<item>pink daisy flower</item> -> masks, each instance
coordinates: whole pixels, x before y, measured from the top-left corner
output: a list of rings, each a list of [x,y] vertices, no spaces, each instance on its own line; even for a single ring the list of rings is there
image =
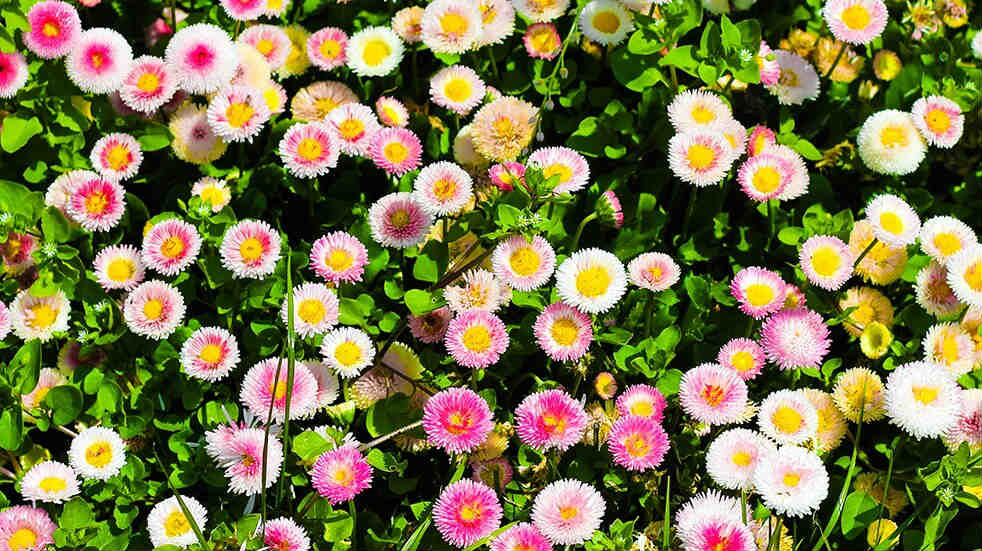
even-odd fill
[[[627,266],[630,282],[639,287],[655,292],[664,291],[679,281],[681,269],[669,255],[656,252],[648,252],[635,257]]]
[[[255,19],[264,14],[266,7],[266,0],[221,0],[221,5],[230,17],[238,21],[249,21]]]
[[[707,512],[707,514],[699,517],[690,531],[682,538],[683,548],[688,551],[716,550],[725,551],[744,551],[757,549],[754,536],[750,529],[738,519],[734,519],[723,515]]]
[[[156,340],[164,339],[170,336],[182,322],[185,312],[185,305],[183,297],[179,290],[175,287],[158,280],[150,280],[139,285],[126,296],[122,307],[124,319],[128,327],[135,333]]]
[[[339,395],[340,385],[338,377],[325,362],[307,362],[306,364],[311,373],[317,381],[318,387],[315,409],[319,410],[330,405],[336,401]]]
[[[418,174],[414,182],[414,194],[426,210],[434,217],[456,214],[462,210],[473,197],[471,176],[462,168],[454,162],[441,161],[425,166]]]
[[[472,48],[480,37],[483,19],[477,3],[463,3],[452,0],[435,0],[426,6],[420,23],[422,40],[434,53],[451,54],[461,54]]]
[[[737,273],[730,285],[730,291],[732,295],[740,304],[741,311],[755,319],[760,319],[780,309],[784,302],[786,284],[779,275],[769,270],[757,267],[747,267]]]
[[[269,437],[267,452],[264,457],[265,428],[260,427],[256,428],[239,428],[230,432],[218,447],[221,451],[215,458],[219,467],[224,469],[224,474],[229,480],[229,489],[232,493],[253,496],[261,493],[263,489],[263,474],[265,470],[265,488],[271,488],[279,476],[284,457],[282,444],[278,438]]]
[[[143,159],[142,151],[137,140],[128,134],[120,133],[112,133],[104,136],[95,143],[90,154],[90,159],[95,170],[106,180],[116,182],[132,178],[138,171]]]
[[[105,290],[120,289],[130,291],[143,281],[145,274],[145,269],[138,250],[134,247],[129,245],[117,245],[106,247],[99,252],[94,261],[93,268],[99,283]]]
[[[420,139],[411,130],[395,127],[389,127],[378,131],[372,138],[368,147],[368,154],[376,165],[391,175],[400,176],[419,167],[422,150]]]
[[[696,529],[702,519],[716,515],[735,520],[741,519],[740,504],[739,500],[726,496],[715,490],[711,489],[693,496],[675,515],[674,519],[677,535],[684,540],[695,535]]]
[[[578,480],[562,479],[551,483],[541,490],[535,498],[531,517],[535,526],[555,545],[578,545],[592,538],[594,532],[600,527],[605,511],[606,505],[602,496],[595,488]]]
[[[761,331],[761,343],[767,357],[770,361],[785,370],[803,367],[819,368],[830,348],[829,328],[820,314],[805,308],[799,308],[792,310],[784,310],[773,315],[764,322]]]
[[[828,0],[824,5],[822,14],[831,32],[836,39],[850,44],[857,45],[867,44],[880,35],[885,28],[888,20],[888,10],[883,0]]]
[[[462,366],[474,368],[485,368],[497,363],[501,355],[507,349],[509,342],[507,330],[503,322],[496,316],[488,311],[475,309],[466,311],[456,316],[449,324],[444,341],[448,351],[457,363]]]
[[[762,348],[754,341],[747,338],[735,338],[727,342],[720,350],[717,357],[717,364],[734,371],[745,381],[751,380],[759,374],[766,361],[765,354]]]
[[[515,410],[515,421],[520,439],[526,444],[541,451],[556,448],[563,452],[580,441],[589,419],[583,405],[562,389],[553,389],[532,394],[526,397]]]
[[[82,32],[81,22],[77,10],[70,4],[55,0],[45,0],[33,5],[27,14],[27,19],[30,29],[22,34],[22,38],[26,47],[41,58],[48,59],[55,59],[66,55],[71,51]]]
[[[621,203],[616,194],[609,190],[602,193],[595,203],[595,210],[600,221],[605,224],[616,229],[620,229],[623,225],[624,220],[624,216]]]
[[[648,418],[658,422],[662,421],[664,409],[668,406],[664,396],[657,388],[643,384],[636,384],[628,387],[618,398],[616,402],[616,411],[623,416],[634,416]]]
[[[57,527],[44,509],[21,505],[10,507],[0,512],[0,540],[6,549],[38,551],[54,545],[53,534]]]
[[[340,305],[337,295],[326,285],[319,283],[305,283],[293,289],[294,317],[293,323],[295,332],[303,338],[316,336],[328,332],[338,321]],[[281,308],[281,318],[284,324],[288,324],[288,300],[284,299]]]
[[[82,91],[98,94],[106,94],[118,90],[124,82],[133,61],[132,49],[124,37],[117,31],[105,28],[94,28],[82,32],[77,40],[71,47],[66,57],[66,71],[69,77]]]
[[[476,482],[484,484],[499,491],[503,491],[507,485],[513,478],[514,470],[508,460],[502,457],[498,457],[490,460],[472,462],[472,475],[471,479]]]
[[[333,27],[324,27],[311,35],[307,40],[306,51],[311,62],[316,66],[324,70],[332,70],[345,65],[347,61],[346,52],[348,36],[343,30]]]
[[[499,528],[503,512],[495,491],[483,484],[464,479],[454,483],[445,488],[434,505],[432,515],[435,525],[445,541],[457,547],[467,547],[487,536]]]
[[[263,531],[263,542],[266,547],[272,550],[281,551],[309,551],[311,547],[310,539],[307,534],[304,528],[291,519],[284,517],[280,517],[266,522]]]
[[[592,320],[589,315],[582,313],[578,310],[561,302],[556,302],[545,308],[536,319],[533,328],[533,332],[540,347],[547,355],[555,361],[564,362],[578,360],[585,354],[593,340]]]
[[[734,160],[729,142],[722,133],[709,129],[697,129],[690,132],[675,134],[668,142],[668,155],[669,165],[674,175],[684,182],[701,188],[719,183],[728,173]]]
[[[293,175],[300,178],[314,178],[327,174],[329,170],[336,167],[340,152],[338,141],[329,128],[322,122],[295,124],[288,129],[279,143],[278,150],[281,159],[289,172]]]
[[[270,413],[270,404],[273,403],[272,418],[277,423],[282,423],[286,417],[285,409],[287,390],[287,360],[283,358],[269,358],[255,364],[246,374],[241,387],[240,400],[255,417],[265,420]],[[315,411],[318,388],[317,381],[304,363],[296,362],[294,366],[294,377],[291,398],[290,420],[308,417]]]
[[[233,272],[236,277],[243,278],[261,279],[273,273],[277,262],[280,258],[281,238],[278,232],[265,222],[252,220],[243,220],[227,229],[223,237],[219,252],[222,264],[225,268]]]
[[[358,450],[353,445],[346,445],[323,453],[314,463],[311,474],[312,485],[319,495],[326,498],[333,506],[350,500],[367,488],[371,487],[373,470]]]
[[[967,442],[971,450],[976,451],[982,449],[982,389],[976,388],[972,389],[963,389],[960,393],[960,408],[955,423],[951,425],[943,436],[943,440],[950,451],[957,450],[963,442]]]
[[[450,322],[453,317],[453,313],[449,307],[445,307],[438,308],[420,316],[410,315],[409,322],[409,326],[412,336],[424,343],[435,343],[443,341]]]
[[[272,70],[277,70],[286,62],[291,51],[292,45],[289,37],[279,26],[261,24],[248,27],[239,35],[238,42],[250,45],[264,57]]]
[[[772,154],[760,153],[750,157],[738,168],[737,179],[743,192],[751,199],[762,202],[772,199],[779,198],[791,181],[793,173],[791,163],[783,158]]]
[[[4,243],[0,243],[0,256],[2,256],[4,270],[13,275],[19,275],[35,264],[33,254],[39,247],[38,240],[31,235],[25,233],[9,232]]]
[[[683,375],[680,385],[679,396],[683,410],[698,421],[710,425],[722,425],[735,422],[743,416],[747,403],[748,393],[746,383],[734,371],[716,364],[706,363],[689,370]]]
[[[809,186],[809,175],[807,167],[802,157],[795,151],[789,147],[784,145],[774,143],[766,146],[763,152],[783,158],[790,163],[791,177],[784,189],[778,196],[777,199],[783,201],[787,201],[795,199],[807,193]]]
[[[370,107],[359,103],[347,103],[332,110],[327,116],[324,123],[332,132],[342,152],[354,156],[365,156],[368,152],[368,147],[375,134],[382,128]]]
[[[562,46],[562,40],[554,24],[550,22],[538,22],[528,26],[523,37],[523,42],[526,52],[530,57],[548,60],[554,59],[559,52]]]
[[[394,98],[386,96],[381,96],[376,100],[375,107],[375,111],[378,118],[385,126],[394,127],[406,127],[409,122],[409,114],[404,104],[398,100]]]
[[[555,195],[566,193],[573,193],[582,189],[588,184],[590,175],[589,165],[584,157],[576,151],[566,147],[547,147],[536,150],[529,155],[526,164],[529,168],[536,168],[542,171],[543,177],[547,180],[558,175],[558,180],[551,192]]]
[[[554,271],[556,263],[556,258],[554,250],[547,240],[541,236],[534,236],[530,241],[521,235],[513,235],[499,243],[492,255],[491,261],[495,274],[499,278],[507,285],[519,291],[528,292],[540,287],[548,281]]]
[[[552,551],[552,544],[539,530],[534,524],[523,522],[515,524],[497,536],[490,544],[490,551],[517,551],[524,550],[547,551]]]
[[[806,306],[806,298],[803,292],[796,286],[788,283],[785,288],[785,297],[782,309],[785,310],[793,309]]]
[[[430,80],[429,94],[432,102],[437,105],[448,109],[461,116],[465,116],[484,100],[486,89],[486,85],[477,73],[472,68],[462,65],[454,65],[440,69]]]
[[[335,286],[343,282],[354,283],[361,281],[365,266],[368,262],[367,249],[357,238],[346,232],[337,231],[330,233],[319,238],[313,243],[310,255],[310,266],[319,276]]]
[[[227,33],[216,25],[197,23],[179,30],[168,42],[164,57],[174,73],[181,88],[192,94],[206,94],[215,92],[229,83],[236,74],[238,67],[238,54],[233,42]]]
[[[942,96],[933,95],[925,98],[917,99],[910,110],[915,125],[928,143],[937,147],[950,148],[956,144],[962,136],[964,124],[964,116],[959,105],[953,101]]]
[[[207,117],[208,123],[212,130],[226,142],[250,142],[260,132],[271,115],[265,99],[257,89],[242,85],[230,85],[218,91],[216,95],[212,98],[207,109]]]
[[[108,231],[117,225],[125,210],[125,191],[118,183],[95,177],[75,187],[66,206],[70,217],[88,231]]]
[[[783,446],[775,454],[768,454],[761,459],[761,464],[755,471],[753,484],[762,499],[763,504],[775,514],[793,517],[803,517],[816,511],[828,495],[829,485],[828,473],[820,457],[807,449],[795,446]]]
[[[195,378],[211,382],[220,380],[227,376],[238,364],[240,360],[239,348],[235,338],[231,333],[224,329],[216,327],[203,327],[194,331],[184,343],[180,351],[181,364],[188,375]]]
[[[83,183],[94,178],[98,178],[98,174],[92,171],[86,170],[72,170],[58,176],[48,187],[45,194],[45,205],[54,207],[61,211],[70,221],[71,218],[67,211],[67,205],[72,195],[74,188]]]
[[[378,200],[370,207],[368,215],[372,236],[375,241],[385,247],[392,247],[403,248],[415,246],[423,240],[433,223],[432,217],[412,194],[407,192],[397,192],[384,196]]]
[[[505,192],[514,190],[516,183],[526,188],[524,176],[526,169],[525,165],[517,162],[510,161],[492,165],[488,170],[488,175],[494,185],[500,190]]]
[[[667,434],[662,427],[659,422],[649,417],[633,416],[626,416],[618,419],[614,423],[608,436],[607,443],[615,463],[631,471],[641,471],[657,467],[663,461],[664,457],[670,446]]]
[[[465,453],[471,451],[484,442],[495,425],[491,411],[486,401],[479,395],[470,389],[455,387],[440,392],[429,398],[424,408],[423,425],[429,443],[451,453]]]
[[[171,100],[176,91],[176,80],[163,59],[151,56],[141,56],[134,61],[132,66],[118,91],[121,101],[130,108],[141,113],[150,114]]]
[[[806,240],[799,252],[799,259],[801,267],[810,282],[817,286],[830,291],[835,291],[840,289],[852,275],[855,258],[848,245],[836,237],[827,235],[815,235]]]
[[[774,51],[762,40],[757,54],[754,58],[759,70],[760,78],[761,85],[769,86],[777,83],[780,77],[780,66],[777,60]],[[767,130],[765,127],[757,126],[755,128],[760,128]],[[771,136],[773,139],[773,132]]]
[[[750,131],[747,144],[748,156],[752,157],[761,154],[769,146],[776,143],[776,136],[773,130],[761,125],[756,125]]]
[[[141,253],[144,264],[163,275],[170,276],[177,275],[194,262],[200,250],[201,244],[201,238],[194,226],[182,220],[175,218],[170,218],[155,224],[144,236]]]
[[[752,488],[752,477],[761,457],[777,451],[776,447],[768,438],[757,432],[743,428],[734,428],[721,433],[709,446],[706,457],[706,469],[713,481],[725,488],[737,490],[748,490]]]

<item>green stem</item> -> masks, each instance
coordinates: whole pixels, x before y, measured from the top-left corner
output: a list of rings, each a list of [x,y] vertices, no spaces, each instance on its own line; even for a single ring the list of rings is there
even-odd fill
[[[500,80],[499,73],[493,51],[492,46],[487,48],[488,55],[494,76],[495,76],[496,81]]]
[[[854,263],[854,266],[858,266],[865,257],[875,246],[878,242],[877,238],[873,238],[873,239],[870,243],[862,252],[857,258]]]
[[[670,496],[671,476],[666,476],[666,489],[662,533],[662,549],[670,549],[671,540],[670,533]]]
[[[582,220],[571,242],[570,248],[571,252],[576,250],[584,229],[587,224],[598,217],[595,211]]]
[[[774,200],[767,200],[767,209],[769,225],[769,235],[767,245],[768,249],[772,242],[775,235],[776,227],[776,222],[773,210],[773,206]]]
[[[893,472],[893,467],[895,458],[903,442],[903,436],[900,436],[896,446],[892,449],[889,460],[884,486],[882,499],[878,500],[880,501],[877,514],[877,520],[882,519],[882,514],[889,489]],[[880,538],[880,531],[883,524],[878,522],[875,537],[873,541],[879,542]]]
[[[776,526],[774,532],[770,534],[770,538],[768,542],[768,550],[781,551],[780,549],[781,531],[783,527],[783,517],[778,517],[777,525]]]
[[[830,67],[827,71],[823,76],[824,79],[827,79],[832,73],[844,54],[847,46],[847,45],[844,41],[835,59]]]
[[[171,24],[171,32],[176,34],[176,0],[171,0],[170,4]]]
[[[690,186],[690,196],[683,223],[682,234],[683,240],[688,234],[688,229],[690,224],[692,213],[693,213],[696,196],[696,190],[695,186]]]
[[[287,290],[287,353],[288,357],[286,389],[284,408],[284,427],[281,434],[285,457],[289,452],[289,427],[291,402],[295,373],[295,338],[294,315],[295,310],[292,278],[291,249],[285,246]],[[284,481],[287,477],[281,476],[278,491],[278,502],[282,499]],[[266,464],[264,455],[264,470]]]
[[[348,500],[349,508],[349,514],[351,518],[352,525],[351,540],[351,549],[357,549],[356,538],[357,537],[356,524],[357,512],[355,508],[355,504],[354,499]]]

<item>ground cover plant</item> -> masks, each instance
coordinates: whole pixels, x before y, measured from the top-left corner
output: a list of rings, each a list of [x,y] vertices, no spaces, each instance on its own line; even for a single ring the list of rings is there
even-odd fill
[[[982,35],[977,7],[964,0],[760,0],[438,0],[418,2],[295,0],[11,0],[0,9],[0,550],[85,549],[403,550],[430,549],[746,550],[979,549],[982,496],[982,136],[980,125]]]

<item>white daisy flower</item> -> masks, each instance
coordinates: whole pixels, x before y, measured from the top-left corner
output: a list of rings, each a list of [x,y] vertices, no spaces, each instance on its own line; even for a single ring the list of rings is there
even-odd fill
[[[960,388],[941,365],[927,362],[914,362],[897,367],[888,377],[885,392],[886,411],[890,422],[916,438],[931,438],[943,436],[957,421],[960,410]]]
[[[156,504],[152,509],[147,518],[147,528],[153,547],[159,547],[169,545],[185,548],[197,543],[196,535],[189,521],[184,513],[175,495]],[[207,520],[207,509],[192,497],[182,496],[181,498],[199,529],[204,531]]]
[[[387,27],[367,27],[351,36],[346,47],[347,66],[358,75],[367,77],[384,76],[392,72],[402,59],[404,52],[404,44],[396,33]]]
[[[97,426],[84,429],[72,440],[68,454],[71,466],[84,479],[106,480],[118,474],[126,461],[125,444],[119,434],[113,430],[105,427]]]
[[[780,390],[770,394],[761,404],[758,414],[758,422],[761,432],[781,444],[801,444],[815,436],[818,428],[818,414],[815,408],[801,392],[789,390]]]
[[[338,321],[340,303],[335,293],[326,285],[319,283],[305,283],[294,288],[294,331],[303,338],[323,334],[330,330]],[[284,299],[281,309],[280,316],[284,324],[288,324],[288,301]]]
[[[75,471],[67,465],[54,461],[45,461],[35,465],[26,473],[21,481],[21,494],[26,501],[41,501],[47,503],[62,503],[79,494],[79,483]]]
[[[556,290],[563,301],[585,313],[595,314],[604,312],[612,308],[623,295],[627,287],[627,280],[624,266],[616,256],[609,252],[594,248],[576,251],[562,263],[556,271]]]
[[[828,494],[829,477],[820,457],[807,449],[795,446],[783,446],[776,453],[764,455],[759,462],[753,477],[753,484],[767,508],[777,514],[795,517],[802,517],[816,511]]]
[[[324,336],[320,350],[325,363],[338,375],[344,378],[356,377],[364,369],[373,363],[376,351],[371,339],[367,334],[359,329],[348,327],[341,327],[331,331]]]
[[[916,242],[921,228],[920,220],[916,212],[902,199],[894,195],[885,194],[875,197],[865,208],[866,215],[872,226],[875,238],[891,247],[905,247]]]
[[[951,256],[948,261],[948,283],[957,298],[964,303],[977,308],[982,308],[982,245],[974,245]]]
[[[775,56],[780,68],[780,75],[777,83],[766,87],[770,92],[777,97],[779,102],[783,105],[799,105],[808,100],[815,100],[820,94],[820,81],[819,76],[812,64],[797,54],[786,50],[776,50]]]
[[[633,18],[630,11],[615,0],[591,0],[581,10],[579,20],[579,27],[587,39],[602,45],[617,45],[624,41],[634,29]]]
[[[64,292],[59,289],[53,294],[43,297],[37,297],[31,294],[28,288],[18,294],[9,306],[10,321],[14,334],[26,341],[38,339],[42,342],[46,342],[52,338],[55,332],[67,331],[70,311],[70,304]]]
[[[969,226],[960,220],[949,216],[936,216],[924,222],[919,235],[921,249],[942,265],[946,265],[949,258],[956,253],[966,248],[976,245],[978,241],[976,234]]]
[[[859,155],[866,166],[874,172],[891,175],[904,175],[914,172],[926,156],[927,146],[923,137],[916,127],[911,115],[906,112],[888,109],[877,112],[871,115],[864,121],[856,140]]]

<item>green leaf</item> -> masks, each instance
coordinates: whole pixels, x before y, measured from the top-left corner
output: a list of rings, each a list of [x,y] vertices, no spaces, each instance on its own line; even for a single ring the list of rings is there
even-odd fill
[[[415,279],[430,283],[434,283],[438,281],[441,273],[445,272],[449,263],[449,256],[446,244],[435,240],[431,240],[424,247],[416,258],[413,268],[413,275]]]
[[[88,527],[94,522],[94,517],[92,507],[85,501],[78,497],[65,504],[59,519],[59,527],[62,529],[72,531]]]
[[[434,295],[428,291],[416,289],[413,289],[406,292],[404,298],[405,304],[414,315],[422,315],[442,306],[443,301],[438,301]]]
[[[806,233],[804,228],[792,226],[782,228],[777,235],[779,241],[785,244],[793,246],[797,246],[800,242]]]
[[[684,279],[684,286],[688,295],[692,301],[693,305],[700,310],[707,311],[710,306],[710,284],[703,277],[690,274]]]
[[[19,398],[14,406],[1,412],[0,415],[0,447],[6,450],[15,450],[19,448],[23,442],[24,433],[23,417]]]
[[[43,127],[40,121],[36,116],[26,119],[17,114],[12,114],[3,119],[2,133],[0,133],[0,146],[5,151],[9,153],[15,152],[22,148],[33,136],[39,134],[43,131]]]
[[[410,410],[408,397],[404,394],[399,393],[382,400],[368,409],[365,422],[369,434],[374,438],[401,428],[414,421],[412,411]]]
[[[656,386],[663,395],[668,397],[678,393],[678,392],[683,374],[680,370],[672,368],[667,371],[659,377],[656,383]]]
[[[739,29],[726,15],[721,15],[721,22],[722,44],[727,51],[732,51],[740,48],[742,43],[741,38],[741,33]]]
[[[41,402],[53,411],[52,420],[55,424],[62,425],[68,424],[76,419],[81,411],[83,406],[83,398],[81,393],[78,388],[67,385],[61,385],[51,389]]]
[[[295,453],[304,461],[311,461],[332,447],[330,442],[315,432],[307,430],[301,433],[294,438],[292,446]]]
[[[655,55],[645,56],[632,54],[627,48],[619,48],[610,55],[611,68],[617,81],[630,90],[637,92],[642,92],[660,82],[665,82],[664,77],[658,67],[658,59]]]
[[[68,241],[71,235],[69,223],[63,214],[57,209],[53,207],[46,207],[41,216],[42,229],[45,239],[57,243],[62,243]]]
[[[143,151],[154,151],[162,149],[170,145],[171,140],[171,136],[168,128],[163,125],[158,125],[148,124],[146,127],[146,132],[137,139]]]
[[[659,65],[664,66],[674,66],[691,75],[695,75],[700,62],[693,57],[693,46],[688,45],[674,48],[665,56],[659,61]]]
[[[853,491],[846,499],[842,511],[840,522],[843,535],[850,540],[864,534],[867,526],[876,519],[879,505],[875,499],[865,492]]]

